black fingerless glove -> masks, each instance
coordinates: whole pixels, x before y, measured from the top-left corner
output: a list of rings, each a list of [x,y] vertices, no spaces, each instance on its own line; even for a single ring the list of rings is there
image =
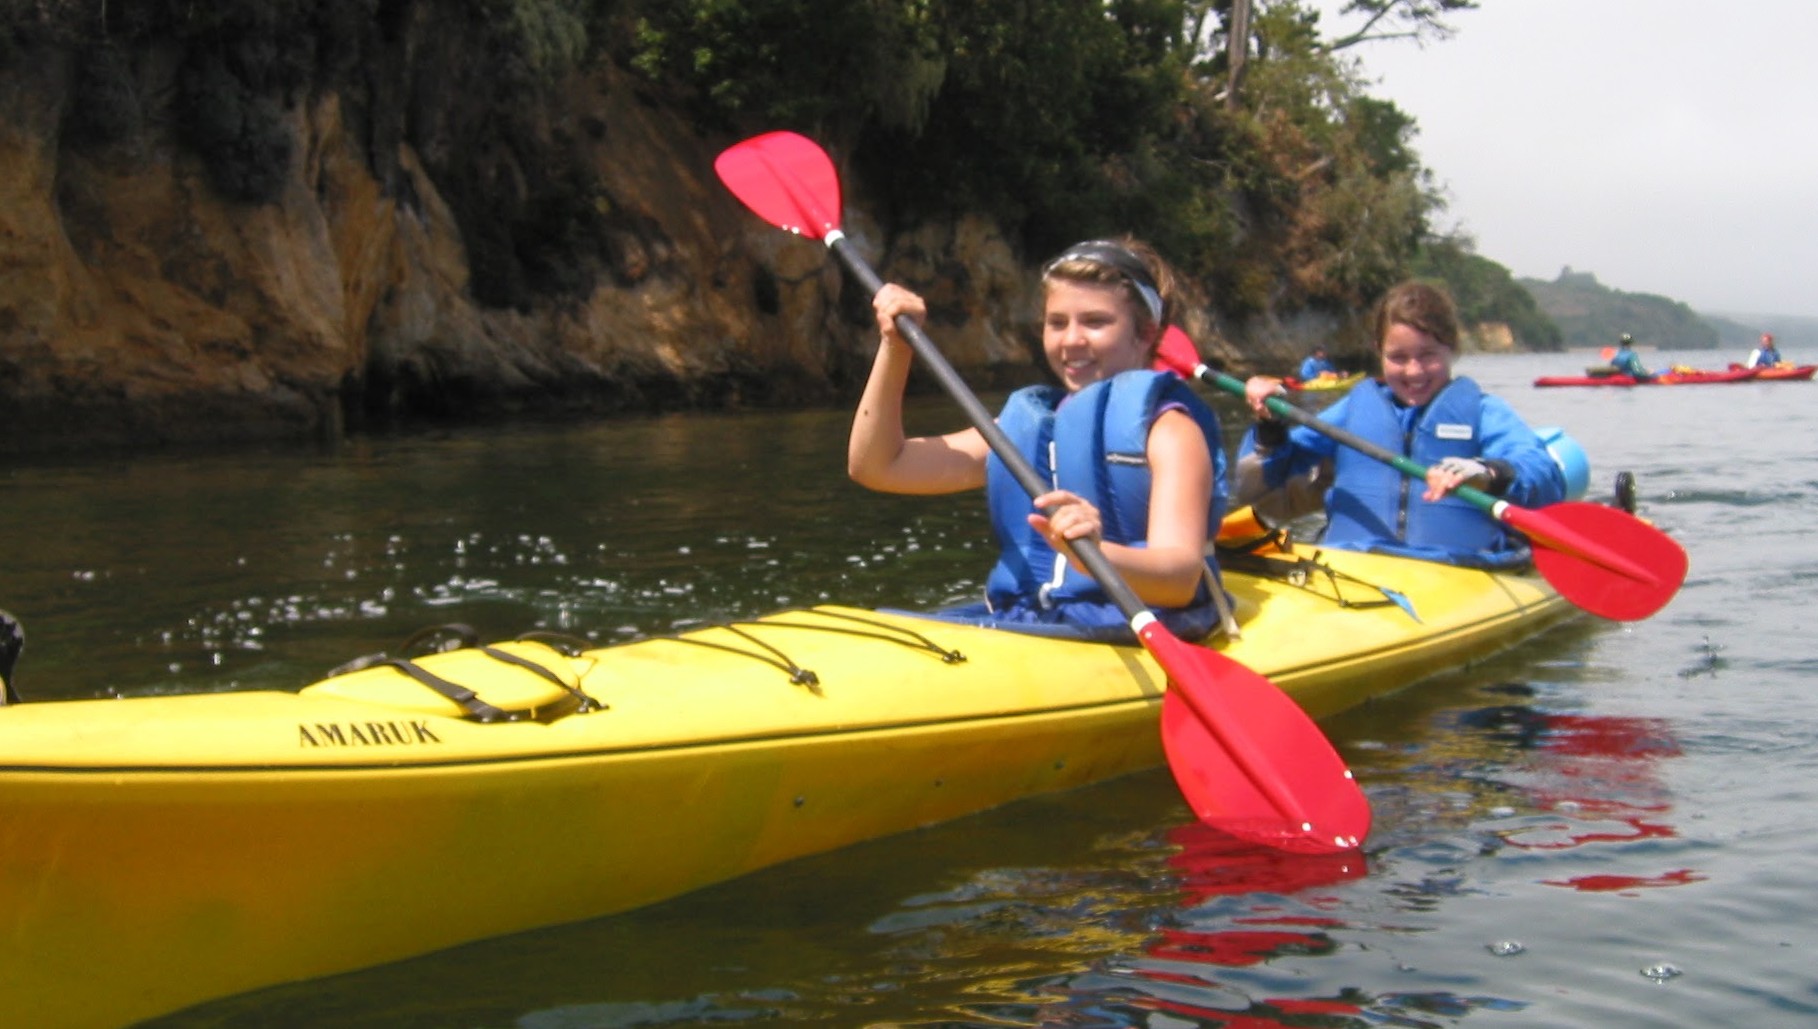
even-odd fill
[[[1484,488],[1484,492],[1500,497],[1512,486],[1516,476],[1516,470],[1510,462],[1504,460],[1487,458],[1482,460],[1490,472],[1490,480]]]

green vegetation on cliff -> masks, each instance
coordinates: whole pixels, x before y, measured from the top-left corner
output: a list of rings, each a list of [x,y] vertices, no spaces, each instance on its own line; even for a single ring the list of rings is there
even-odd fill
[[[1518,350],[1555,351],[1565,349],[1562,330],[1536,300],[1533,294],[1519,283],[1506,267],[1472,252],[1467,241],[1449,237],[1431,240],[1422,249],[1413,267],[1417,274],[1446,282],[1458,304],[1461,318],[1467,326],[1495,323],[1507,325]]]
[[[525,307],[537,298],[584,294],[609,265],[620,207],[564,144],[564,84],[608,61],[640,76],[651,103],[675,107],[711,136],[788,126],[814,135],[845,156],[870,210],[894,226],[963,213],[983,213],[1011,234],[1032,261],[1079,237],[1130,230],[1153,240],[1206,289],[1208,306],[1226,323],[1311,308],[1343,320],[1411,271],[1440,202],[1412,146],[1416,124],[1392,103],[1366,95],[1345,47],[1396,35],[1444,35],[1440,16],[1473,6],[1469,0],[1354,0],[1343,12],[1359,22],[1328,37],[1319,14],[1298,0],[1260,0],[1235,41],[1232,0],[1030,0],[1012,6],[948,0],[500,0],[300,0],[218,5],[153,0],[93,7],[11,3],[0,9],[0,61],[24,59],[34,45],[52,42],[76,53],[79,85],[66,116],[72,142],[98,150],[128,148],[148,118],[165,114],[135,92],[152,52],[177,61],[169,114],[223,196],[255,205],[273,200],[296,153],[288,114],[313,90],[331,87],[345,97],[381,173],[396,159],[393,142],[410,142],[445,189],[470,249],[475,297],[494,307]],[[409,25],[437,21],[436,52],[400,52]],[[1501,294],[1472,289],[1473,303],[1493,315]]]
[[[1236,96],[1228,95],[1231,3],[1217,0],[1033,0],[1015,6],[946,0],[854,5],[838,0],[681,0],[642,8],[631,62],[659,86],[685,99],[697,117],[731,132],[782,126],[805,131],[848,151],[877,211],[901,221],[968,211],[986,212],[1015,235],[1034,259],[1080,237],[1126,230],[1146,236],[1208,288],[1210,304],[1230,320],[1298,307],[1354,312],[1406,273],[1437,203],[1411,148],[1414,122],[1391,103],[1365,96],[1352,67],[1325,47],[1317,14],[1290,0],[1260,4],[1248,31],[1248,61]]]
[[[1719,344],[1719,331],[1682,302],[1652,294],[1623,292],[1602,285],[1592,273],[1565,268],[1553,282],[1526,278],[1519,281],[1560,328],[1566,347],[1610,347],[1625,333],[1633,336],[1637,344],[1668,349],[1714,350]]]

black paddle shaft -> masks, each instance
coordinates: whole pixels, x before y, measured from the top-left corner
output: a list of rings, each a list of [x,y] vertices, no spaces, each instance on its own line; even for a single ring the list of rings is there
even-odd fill
[[[1050,491],[1050,487],[1015,446],[917,322],[905,314],[896,318],[896,325],[951,398],[958,403],[990,447],[1032,499]],[[1097,583],[1129,619],[1147,612],[1147,607],[1123,579],[1094,539],[1084,538],[1067,541]],[[828,246],[872,297],[881,291],[885,284],[842,233],[828,240]]]

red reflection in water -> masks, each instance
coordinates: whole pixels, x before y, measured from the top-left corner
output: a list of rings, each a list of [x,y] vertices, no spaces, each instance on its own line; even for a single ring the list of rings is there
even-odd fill
[[[1680,869],[1657,876],[1647,877],[1612,875],[1587,875],[1564,880],[1542,880],[1543,884],[1570,887],[1583,892],[1614,892],[1635,889],[1669,887],[1705,881],[1706,877],[1687,869]]]
[[[1280,955],[1320,955],[1336,950],[1337,944],[1325,934],[1284,931],[1230,931],[1204,932],[1181,930],[1164,930],[1160,939],[1144,949],[1152,957],[1167,960],[1180,960],[1234,967],[1250,966]]]
[[[1567,822],[1525,828],[1519,832],[1506,834],[1503,839],[1508,845],[1525,850],[1568,849],[1589,843],[1606,842],[1622,842],[1653,838],[1677,838],[1677,832],[1672,826],[1662,823],[1648,822],[1637,816],[1607,818],[1627,826],[1627,830],[1593,829]]]
[[[1543,825],[1530,825],[1503,835],[1505,845],[1526,850],[1562,850],[1595,843],[1622,843],[1648,839],[1677,839],[1677,829],[1663,817],[1671,811],[1670,793],[1659,777],[1655,762],[1683,754],[1664,719],[1553,714],[1540,717],[1532,761],[1524,771],[1535,777],[1534,799],[1561,820]],[[1543,882],[1593,893],[1666,887],[1703,881],[1705,877],[1686,868],[1652,876],[1592,875]]]
[[[1545,717],[1545,737],[1542,747],[1548,753],[1561,756],[1577,756],[1615,758],[1628,763],[1681,756],[1682,751],[1671,735],[1669,722],[1659,719],[1551,714]]]
[[[1195,822],[1170,828],[1167,839],[1179,849],[1167,862],[1180,873],[1182,890],[1194,905],[1213,897],[1252,894],[1297,895],[1299,905],[1336,905],[1337,898],[1304,892],[1365,876],[1368,867],[1361,853],[1298,854],[1257,846]],[[1173,965],[1132,969],[1132,974],[1153,982],[1199,987],[1215,981],[1210,974],[1195,974],[1192,966],[1249,967],[1283,956],[1329,954],[1340,945],[1322,930],[1344,927],[1342,920],[1289,912],[1280,903],[1258,902],[1249,915],[1232,919],[1236,925],[1257,927],[1210,931],[1166,929],[1145,947],[1146,957]],[[1192,1004],[1181,999],[1150,995],[1131,1000],[1138,1006],[1212,1022],[1230,1029],[1283,1029],[1310,1015],[1358,1015],[1363,1010],[1354,1003],[1335,1000],[1274,998],[1258,1001],[1243,1012]]]
[[[1257,1007],[1272,1014],[1237,1013],[1148,997],[1139,1006],[1200,1019],[1214,1019],[1222,1029],[1286,1029],[1307,1024],[1300,1020],[1308,1015],[1362,1015],[1363,1009],[1354,1004],[1335,1001],[1272,999],[1260,1002]]]
[[[1363,877],[1368,868],[1361,852],[1317,854],[1292,853],[1248,843],[1195,821],[1168,829],[1168,840],[1180,849],[1167,862],[1182,873],[1181,887],[1194,904],[1214,896],[1253,893],[1289,893]]]

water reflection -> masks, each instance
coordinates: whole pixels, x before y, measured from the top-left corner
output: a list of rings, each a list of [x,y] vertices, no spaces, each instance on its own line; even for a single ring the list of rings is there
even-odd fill
[[[1253,1003],[1244,992],[1221,983],[1218,969],[1246,968],[1285,958],[1327,956],[1340,946],[1327,929],[1342,928],[1343,922],[1308,910],[1340,906],[1337,898],[1312,891],[1365,876],[1367,868],[1362,853],[1298,854],[1258,847],[1196,822],[1169,827],[1165,839],[1177,850],[1167,858],[1185,902],[1181,926],[1165,926],[1143,947],[1142,956],[1117,969],[1133,983],[1125,990],[1132,1004],[1181,1016],[1216,1018],[1224,1025],[1281,1025],[1276,1015],[1354,1014],[1360,1010],[1347,1001],[1276,998]],[[1199,907],[1219,903],[1218,927],[1198,928]]]
[[[1288,894],[1363,877],[1367,872],[1367,860],[1362,852],[1315,854],[1293,853],[1251,845],[1198,822],[1175,826],[1167,831],[1167,841],[1178,850],[1167,861],[1179,876],[1179,886],[1189,902],[1196,905],[1218,896],[1253,894]]]
[[[1419,691],[1354,719],[1386,730],[1369,746],[1373,766],[1360,769],[1390,833],[1370,845],[1369,869],[1356,857],[1288,855],[1256,850],[1195,824],[1167,830],[1183,900],[1136,957],[1115,966],[1116,986],[1098,978],[1070,980],[1067,990],[1106,990],[1132,1009],[1163,1012],[1190,1025],[1249,1027],[1427,1025],[1481,1011],[1523,1011],[1527,1001],[1486,991],[1368,992],[1360,941],[1421,937],[1435,931],[1448,904],[1491,890],[1493,861],[1527,853],[1556,865],[1571,852],[1603,851],[1592,862],[1658,860],[1657,851],[1628,846],[1678,838],[1672,822],[1673,798],[1659,765],[1682,754],[1669,720],[1547,710],[1533,685],[1507,682],[1481,688],[1498,701],[1472,708],[1447,705],[1456,695]],[[1700,882],[1706,877],[1690,867],[1533,877],[1536,886],[1622,894]],[[1520,955],[1520,944],[1484,940],[1491,955]],[[1587,861],[1581,852],[1562,867],[1582,869]],[[1377,899],[1393,899],[1386,918]],[[1072,996],[1069,1011],[1086,999]]]

